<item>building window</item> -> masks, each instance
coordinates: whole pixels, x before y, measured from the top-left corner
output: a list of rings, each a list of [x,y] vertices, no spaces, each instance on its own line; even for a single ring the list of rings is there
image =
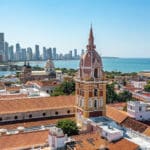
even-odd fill
[[[142,111],[142,107],[140,105],[139,110],[140,111]]]
[[[132,106],[130,106],[131,111],[132,110]]]
[[[29,118],[32,118],[32,114],[31,115],[30,113]]]
[[[98,78],[98,69],[96,69],[98,68],[94,69],[94,77],[97,78]]]
[[[100,107],[103,107],[103,99],[101,97],[100,102]]]
[[[43,113],[43,116],[46,116],[46,113]]]
[[[92,101],[93,100],[89,99],[89,107],[92,107]]]
[[[2,121],[2,117],[0,117],[0,121]]]
[[[94,103],[94,107],[97,108],[97,100],[95,100]]]
[[[94,89],[94,96],[98,96],[98,90],[96,89]]]
[[[15,116],[14,119],[17,120],[18,118],[18,116]]]
[[[58,112],[55,112],[55,115],[58,115]]]
[[[70,114],[70,110],[68,110],[67,113]]]

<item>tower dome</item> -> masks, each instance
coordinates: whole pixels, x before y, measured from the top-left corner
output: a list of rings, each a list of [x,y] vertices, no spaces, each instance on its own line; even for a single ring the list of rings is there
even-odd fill
[[[46,72],[50,72],[54,70],[55,67],[54,66],[53,62],[49,59],[48,59],[45,65],[45,70]]]
[[[91,26],[88,42],[87,49],[86,53],[81,57],[80,63],[79,78],[82,80],[94,80],[98,79],[102,80],[104,76],[103,73],[103,68],[102,61],[100,56],[95,49],[97,47],[94,44],[94,38],[93,33],[92,26]]]
[[[48,59],[45,66],[45,71],[50,77],[51,78],[55,78],[56,76],[55,68],[53,63],[52,60]]]

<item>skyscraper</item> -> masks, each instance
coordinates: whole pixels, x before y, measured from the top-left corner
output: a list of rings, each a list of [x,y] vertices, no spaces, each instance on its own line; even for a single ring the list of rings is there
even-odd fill
[[[47,59],[52,59],[52,49],[50,48],[48,49],[47,50]]]
[[[21,50],[21,60],[24,61],[26,60],[26,50],[27,49],[23,48]]]
[[[74,49],[74,59],[77,59],[77,49]]]
[[[81,56],[84,55],[85,51],[84,53],[84,49],[82,49],[81,52]]]
[[[72,59],[72,50],[70,50],[69,53],[69,58],[67,59]]]
[[[40,60],[40,54],[39,45],[35,45],[35,60]]]
[[[56,48],[53,48],[53,59],[56,59]]]
[[[27,50],[27,52],[26,57],[27,55],[27,60],[30,60],[30,62],[33,58],[32,48],[28,47]]]
[[[17,43],[16,46],[16,57],[15,55],[16,61],[20,61],[21,59],[21,48],[19,43]]]
[[[46,47],[43,47],[43,60],[46,60],[47,58],[47,52]]]
[[[12,44],[8,49],[8,61],[14,61],[14,48]]]
[[[4,33],[0,33],[0,61],[1,63],[4,59]]]
[[[6,61],[7,63],[8,59],[8,46],[9,48],[8,44],[9,46],[8,42],[5,42],[4,47],[4,61]]]

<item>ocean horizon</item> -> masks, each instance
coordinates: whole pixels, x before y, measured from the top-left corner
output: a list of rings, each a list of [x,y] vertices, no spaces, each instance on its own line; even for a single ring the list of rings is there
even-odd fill
[[[106,71],[119,71],[125,73],[135,72],[146,71],[150,71],[150,58],[130,58],[112,57],[102,57],[103,66],[103,70]],[[53,61],[56,69],[57,68],[77,69],[79,68],[79,64],[80,60],[55,60]],[[46,61],[30,61],[30,65],[32,66],[36,66],[43,67],[45,66]],[[9,74],[13,74],[16,72],[12,71],[0,71],[0,76],[9,75]],[[22,66],[25,63],[23,62],[18,62],[14,63],[14,64]]]

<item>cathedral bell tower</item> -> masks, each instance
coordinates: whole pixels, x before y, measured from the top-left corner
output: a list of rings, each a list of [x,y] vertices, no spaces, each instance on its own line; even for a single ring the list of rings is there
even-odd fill
[[[80,63],[80,67],[78,73],[78,74],[75,80],[76,82],[76,114],[77,124],[80,125],[81,125],[85,118],[96,117],[101,116],[105,116],[106,108],[106,85],[105,76],[103,70],[102,61],[100,55],[96,52],[95,48],[97,47],[94,44],[94,38],[93,34],[92,25],[91,27],[88,42],[87,49],[86,53],[81,57]]]

